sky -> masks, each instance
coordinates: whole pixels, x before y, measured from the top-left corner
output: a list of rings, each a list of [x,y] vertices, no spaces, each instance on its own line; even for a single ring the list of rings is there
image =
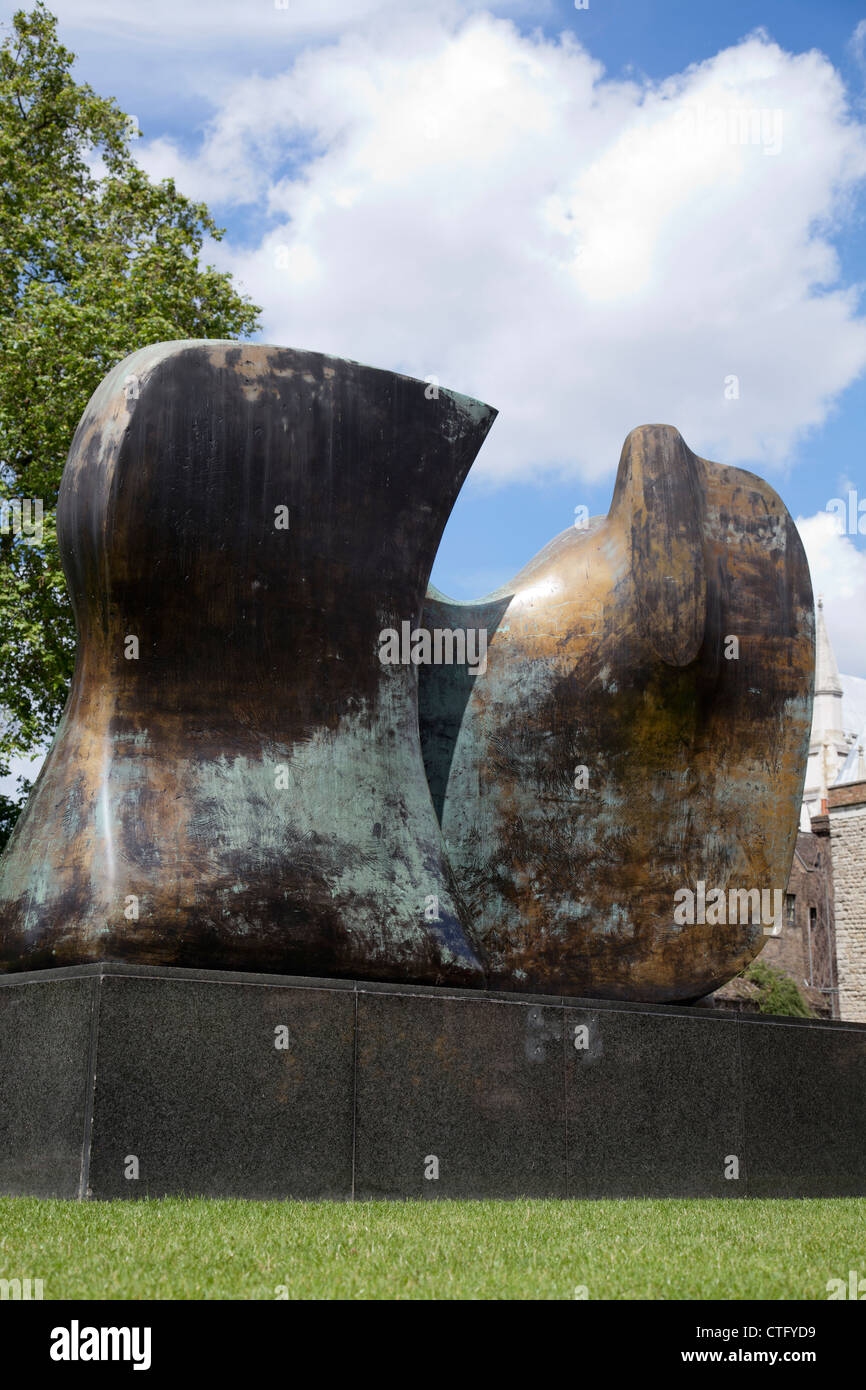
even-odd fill
[[[227,235],[208,252],[263,307],[261,340],[333,353],[438,382],[493,404],[500,413],[449,521],[432,578],[457,599],[479,596],[507,581],[585,505],[591,514],[607,512],[622,442],[633,426],[657,421],[675,424],[697,454],[758,472],[779,491],[799,525],[841,670],[866,678],[866,303],[866,0],[777,0],[694,4],[694,0],[558,0],[480,5],[467,0],[134,0],[53,0],[63,42],[78,54],[77,74],[137,118],[136,157],[153,178],[173,176],[183,191],[206,202]],[[848,504],[842,531],[834,498]]]

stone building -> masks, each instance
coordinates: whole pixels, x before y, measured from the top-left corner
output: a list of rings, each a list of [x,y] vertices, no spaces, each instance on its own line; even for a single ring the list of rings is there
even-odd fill
[[[826,814],[812,817],[810,832],[799,831],[790,875],[785,895],[780,936],[769,938],[761,954],[761,961],[788,975],[795,981],[809,1006],[816,1015],[832,1018],[839,1017],[834,917],[833,876],[829,818]]]
[[[839,994],[839,1016],[850,1021],[866,1022],[866,770],[863,766],[863,747],[854,765],[854,780],[840,778],[828,792],[829,816],[834,888],[837,967]]]
[[[783,920],[779,935],[768,940],[759,959],[793,979],[814,1013],[820,1016],[866,1022],[866,751],[866,679],[840,675],[826,627],[821,598],[817,609],[815,701],[800,826],[791,872],[785,894]],[[758,1008],[759,989],[738,978],[707,998],[714,1008],[747,1011]]]
[[[826,814],[829,789],[843,776],[850,781],[852,763],[862,742],[866,719],[866,679],[840,675],[825,623],[823,601],[819,596],[817,609],[815,689],[812,726],[801,817],[801,830],[811,832],[811,817]]]
[[[813,721],[813,749],[820,742],[822,753],[813,780],[820,777],[820,807],[811,806],[811,830],[828,823],[831,862],[830,884],[836,959],[837,1011],[834,1016],[853,1021],[866,1022],[866,753],[866,712],[857,700],[857,686],[864,684],[838,675],[819,600],[818,621],[819,646],[816,669],[816,717]],[[809,774],[804,804],[808,807]],[[819,709],[817,690],[821,690]]]

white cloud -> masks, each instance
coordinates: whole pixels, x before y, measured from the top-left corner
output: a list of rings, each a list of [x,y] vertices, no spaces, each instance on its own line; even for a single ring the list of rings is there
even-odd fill
[[[193,160],[165,141],[139,146],[143,164],[220,208],[231,202],[276,219],[254,250],[223,244],[214,254],[265,308],[265,336],[272,341],[328,351],[440,381],[489,401],[502,412],[475,468],[489,478],[519,477],[550,467],[592,478],[612,471],[624,435],[637,423],[662,420],[677,424],[693,448],[724,461],[781,467],[805,432],[821,424],[834,398],[866,366],[866,332],[856,288],[842,286],[831,237],[843,224],[854,189],[866,171],[864,128],[851,118],[840,78],[820,52],[791,56],[759,34],[658,85],[612,81],[573,38],[524,37],[508,22],[482,15],[458,23],[412,13],[371,38],[359,33],[303,52],[283,75],[242,80],[228,93]]]
[[[65,27],[113,37],[120,35],[135,41],[143,39],[156,40],[171,46],[185,35],[198,49],[228,43],[234,47],[261,36],[274,42],[287,38],[307,39],[341,32],[408,8],[422,8],[423,0],[182,0],[149,0],[145,5],[137,0],[52,0],[50,7]],[[456,0],[437,0],[437,8],[457,13],[467,7]]]
[[[387,37],[394,25],[417,17],[425,22],[432,13],[453,24],[468,13],[494,8],[505,15],[526,9],[526,0],[436,0],[145,0],[49,0],[49,8],[59,19],[61,40],[79,56],[79,73],[105,95],[134,95],[126,109],[141,113],[148,136],[168,117],[175,131],[199,123],[204,113],[223,105],[240,72],[274,71],[275,64],[288,65],[303,47],[330,41],[360,29],[375,43],[380,35]],[[533,23],[542,23],[550,18],[554,0],[531,0]],[[6,22],[23,0],[0,0],[0,10]]]
[[[859,676],[866,676],[866,551],[857,547],[849,535],[838,534],[836,520],[828,511],[821,511],[809,518],[797,517],[797,525],[807,553],[815,596],[823,595],[825,618],[840,670]]]

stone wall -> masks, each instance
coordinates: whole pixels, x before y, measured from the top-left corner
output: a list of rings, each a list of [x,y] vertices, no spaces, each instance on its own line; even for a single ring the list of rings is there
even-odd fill
[[[782,927],[779,936],[768,938],[759,956],[760,961],[793,979],[815,1017],[839,1018],[833,904],[833,888],[829,818],[823,815],[812,818],[812,833],[799,832],[791,870],[785,893]],[[737,977],[703,1000],[700,1005],[731,1012],[757,1012],[762,994],[757,985]]]
[[[792,977],[815,1015],[838,1018],[835,951],[833,935],[833,891],[829,821],[825,815],[812,819],[813,833],[798,832],[797,843],[786,891],[781,935],[768,940],[760,956],[762,962]]]
[[[836,946],[841,1019],[866,1023],[866,781],[830,788],[828,795],[835,902]]]

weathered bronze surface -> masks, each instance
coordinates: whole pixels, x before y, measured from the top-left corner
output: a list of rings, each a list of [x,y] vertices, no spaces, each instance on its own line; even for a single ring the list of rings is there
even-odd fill
[[[732,889],[782,894],[793,853],[810,727],[814,635],[809,573],[796,529],[776,493],[756,476],[696,457],[670,426],[644,426],[626,439],[609,516],[557,536],[510,584],[475,604],[456,604],[431,590],[423,612],[426,631],[476,628],[487,635],[487,669],[423,664],[418,672],[405,653],[383,661],[382,634],[417,628],[433,558],[450,509],[495,414],[488,406],[408,378],[309,352],[217,342],[157,344],[120,363],[92,398],[74,439],[61,490],[57,532],[80,632],[75,681],[56,740],[0,866],[0,971],[112,960],[665,1001],[692,999],[732,977],[763,945],[769,920],[714,920],[699,896]],[[678,892],[694,889],[699,918],[685,925],[674,913]]]
[[[449,664],[421,668],[419,708],[427,774],[468,921],[488,962],[490,983],[503,988],[649,1001],[694,999],[729,979],[762,948],[773,919],[736,899],[737,922],[675,921],[677,890],[692,890],[700,917],[700,891],[724,890],[728,918],[731,890],[764,890],[774,909],[786,885],[796,837],[810,729],[814,651],[812,592],[807,564],[797,530],[777,494],[757,476],[694,456],[675,429],[657,424],[632,431],[624,445],[610,514],[557,536],[505,587],[478,603],[460,604],[431,590],[423,619],[428,629],[482,628],[488,631],[488,668],[483,677]]]
[[[57,531],[80,634],[73,688],[57,737],[0,867],[0,969],[9,971],[106,959],[473,986],[485,977],[460,923],[420,753],[415,670],[379,661],[380,630],[418,620],[432,563],[450,508],[495,415],[486,405],[418,381],[319,354],[225,342],[174,342],[139,351],[116,368],[93,396],[76,434],[61,487]]]

